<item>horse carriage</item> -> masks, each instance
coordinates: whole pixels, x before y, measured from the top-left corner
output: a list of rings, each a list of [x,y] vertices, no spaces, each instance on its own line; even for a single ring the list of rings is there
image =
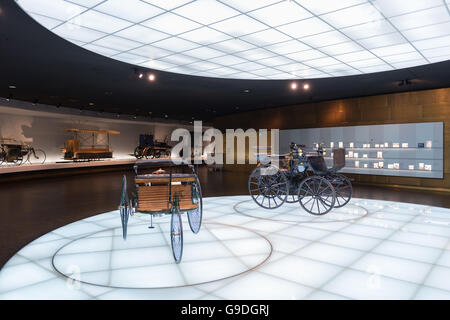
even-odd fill
[[[32,146],[19,142],[14,139],[10,138],[0,138],[0,166],[4,163],[11,163],[15,165],[20,165],[27,162],[31,164],[43,164],[46,159],[46,153],[40,149],[36,149]]]
[[[324,215],[334,208],[344,207],[350,200],[352,195],[351,179],[337,172],[345,166],[345,148],[333,149],[333,168],[328,168],[323,155],[325,151],[321,145],[313,152],[304,152],[305,146],[291,143],[289,154],[277,155],[257,154],[258,165],[249,176],[248,185],[249,192],[253,200],[260,206],[267,209],[275,209],[286,203],[294,203],[299,202],[302,208],[309,213],[315,215]],[[278,160],[278,165],[273,164],[272,160]]]
[[[65,142],[65,148],[61,149],[64,154],[64,160],[81,161],[88,161],[112,158],[113,152],[110,148],[110,135],[117,135],[121,133],[119,131],[107,130],[85,129],[80,129],[73,128],[64,130],[72,134],[72,139],[67,139]]]
[[[134,152],[134,156],[138,159],[147,158],[145,159],[159,158],[162,156],[170,156],[171,148],[166,142],[162,142],[155,140],[153,134],[150,133],[146,134],[141,134],[139,138],[139,145],[135,148]]]
[[[150,215],[150,224],[149,228],[153,228],[153,217],[165,215],[171,215],[170,233],[171,245],[173,256],[176,263],[180,263],[183,251],[183,230],[181,217],[183,213],[187,213],[189,225],[192,232],[196,235],[200,230],[202,219],[202,195],[200,183],[194,166],[186,164],[175,165],[169,158],[161,159],[138,160],[134,167],[135,175],[134,180],[135,188],[135,192],[131,198],[128,194],[126,176],[123,176],[121,197],[119,209],[121,218],[123,239],[126,240],[127,236],[127,227],[129,216],[136,212]],[[152,173],[144,173],[148,169]]]

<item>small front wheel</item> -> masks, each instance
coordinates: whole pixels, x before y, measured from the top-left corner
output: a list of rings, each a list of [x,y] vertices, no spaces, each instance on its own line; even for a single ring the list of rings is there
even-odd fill
[[[276,209],[286,202],[288,195],[288,181],[284,173],[274,166],[264,167],[266,166],[260,166],[255,168],[249,177],[248,184],[248,190],[253,200],[260,206],[266,209]]]

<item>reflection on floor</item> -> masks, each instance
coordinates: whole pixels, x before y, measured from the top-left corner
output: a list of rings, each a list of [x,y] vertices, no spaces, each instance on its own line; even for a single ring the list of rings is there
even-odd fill
[[[179,265],[174,264],[169,244],[169,217],[158,218],[155,229],[148,229],[148,217],[137,215],[130,218],[129,237],[125,243],[121,237],[119,212],[110,212],[79,221],[53,231],[24,247],[0,270],[0,299],[274,299],[450,299],[450,209],[376,200],[353,199],[345,208],[337,209],[322,217],[314,217],[301,210],[298,204],[286,204],[273,212],[257,207],[248,196],[204,198],[204,223],[199,234],[192,234],[184,216],[185,242],[183,260]]]

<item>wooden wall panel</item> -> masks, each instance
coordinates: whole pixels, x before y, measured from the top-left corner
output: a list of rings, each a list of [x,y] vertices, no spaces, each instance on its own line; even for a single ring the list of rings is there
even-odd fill
[[[218,117],[214,120],[214,126],[222,130],[226,128],[268,128],[291,129],[304,128],[365,125],[440,121],[444,121],[444,179],[438,179],[386,176],[352,175],[357,181],[365,183],[406,186],[421,188],[450,189],[450,88],[400,93],[338,100],[275,108]],[[249,172],[252,167],[247,165],[241,166],[226,166],[226,170],[232,170]]]

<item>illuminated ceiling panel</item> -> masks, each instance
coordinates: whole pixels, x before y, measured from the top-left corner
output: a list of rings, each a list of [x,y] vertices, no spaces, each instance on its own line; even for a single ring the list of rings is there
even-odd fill
[[[96,53],[139,66],[191,75],[243,79],[290,79],[332,77],[392,70],[442,61],[449,59],[450,33],[449,1],[435,0],[396,0],[244,0],[66,0],[16,0],[19,6],[43,26],[66,40]]]

